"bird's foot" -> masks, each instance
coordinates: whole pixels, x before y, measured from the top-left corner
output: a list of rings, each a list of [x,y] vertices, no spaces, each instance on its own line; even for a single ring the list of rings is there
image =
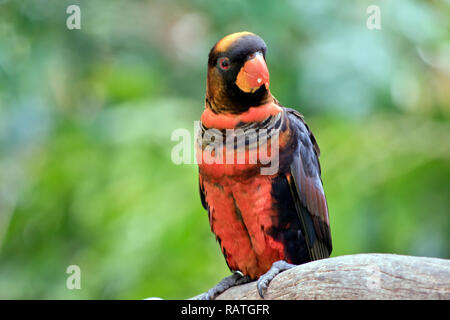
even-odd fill
[[[257,283],[257,287],[260,297],[264,299],[264,293],[267,289],[270,283],[274,278],[275,276],[284,271],[292,268],[296,266],[297,265],[290,264],[283,260],[279,260],[279,261],[274,262],[269,270],[258,279]]]
[[[231,287],[250,282],[252,280],[247,276],[243,276],[243,274],[239,272],[234,272],[233,274],[229,276],[224,278],[216,285],[205,293],[204,293],[197,298],[199,300],[213,300],[219,295]]]

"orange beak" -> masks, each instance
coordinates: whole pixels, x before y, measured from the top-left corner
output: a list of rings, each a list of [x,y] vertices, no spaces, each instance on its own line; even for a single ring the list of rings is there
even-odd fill
[[[263,56],[261,53],[257,53],[252,57],[246,61],[238,74],[235,82],[238,87],[243,91],[248,93],[252,93],[259,89],[263,85],[265,85],[267,90],[269,89],[269,74],[267,66]]]

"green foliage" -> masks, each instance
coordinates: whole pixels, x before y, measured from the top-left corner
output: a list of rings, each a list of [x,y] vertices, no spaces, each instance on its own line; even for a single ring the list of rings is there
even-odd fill
[[[303,112],[320,145],[324,185],[330,209],[334,256],[365,252],[384,252],[449,258],[450,254],[450,94],[450,9],[444,2],[397,1],[381,4],[382,30],[367,30],[366,25],[368,1],[337,3],[330,1],[253,2],[231,1],[49,1],[4,1],[0,6],[0,298],[76,299],[83,298],[139,299],[154,296],[183,299],[203,292],[229,273],[199,200],[196,165],[175,165],[171,160],[171,133],[177,128],[193,129],[193,121],[199,119],[203,108],[207,54],[212,45],[227,33],[244,30],[254,31],[267,41],[272,92],[281,102]],[[79,4],[82,12],[82,30],[66,29],[66,7],[71,4]],[[68,290],[66,268],[73,264],[79,265],[82,273],[81,290]]]

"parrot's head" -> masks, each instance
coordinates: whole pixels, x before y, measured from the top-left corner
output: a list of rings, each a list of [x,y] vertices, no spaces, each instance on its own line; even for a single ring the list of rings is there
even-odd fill
[[[246,111],[251,107],[259,106],[269,102],[272,97],[269,90],[269,74],[265,59],[266,49],[266,43],[258,36],[249,32],[238,32],[226,36],[217,42],[211,50],[209,54],[208,65],[206,101],[208,106],[216,113],[241,113]]]

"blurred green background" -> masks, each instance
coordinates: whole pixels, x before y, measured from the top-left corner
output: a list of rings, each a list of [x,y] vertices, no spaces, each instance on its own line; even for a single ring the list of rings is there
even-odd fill
[[[268,1],[72,1],[52,0],[16,1],[0,0],[0,298],[75,299],[139,299],[154,296],[170,299],[184,299],[205,291],[229,273],[199,200],[196,165],[175,165],[171,160],[171,132],[178,127],[193,130],[193,123],[202,113],[205,90],[207,54],[214,43],[228,33],[246,30],[259,34],[268,44],[267,60],[271,76],[271,90],[281,103],[299,110],[304,114],[320,145],[324,185],[329,205],[334,248],[332,256],[368,252],[379,252],[450,258],[450,1]],[[382,30],[369,30],[366,26],[368,5],[379,3]],[[68,30],[66,8],[73,3],[81,7],[81,30]],[[68,290],[66,268],[74,264],[81,267],[81,290]]]

